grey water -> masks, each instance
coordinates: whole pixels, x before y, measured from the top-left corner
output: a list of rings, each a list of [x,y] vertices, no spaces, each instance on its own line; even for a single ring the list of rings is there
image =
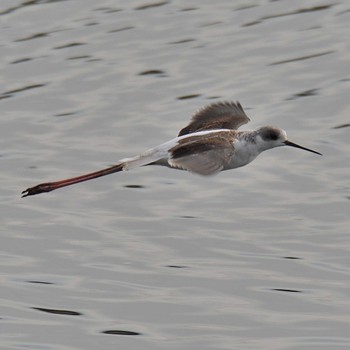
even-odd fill
[[[274,1],[261,0],[241,1],[83,0],[2,0],[0,4],[1,41],[0,46],[0,150],[1,178],[0,197],[0,349],[88,350],[93,349],[207,349],[331,350],[350,349],[350,191],[349,176],[350,4],[346,0]],[[100,169],[174,137],[188,122],[192,113],[202,106],[218,100],[240,100],[253,122],[243,128],[255,128],[262,125],[275,125],[287,130],[290,140],[323,153],[322,157],[300,150],[285,147],[265,152],[248,166],[207,178],[165,168],[147,167],[110,176],[34,197],[20,198],[20,191],[41,182],[57,180]]]

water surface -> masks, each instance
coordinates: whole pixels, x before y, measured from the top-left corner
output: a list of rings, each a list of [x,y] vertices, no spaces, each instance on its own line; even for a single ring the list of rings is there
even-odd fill
[[[220,1],[83,1],[11,1],[1,1],[1,89],[0,93],[1,233],[0,347],[6,349],[263,349],[348,349],[350,320],[349,159],[349,5],[344,1]],[[252,119],[251,128],[272,124],[286,129],[291,140],[324,153],[321,157],[295,149],[275,149],[262,155],[249,166],[208,178],[163,168],[149,167],[100,179],[43,195],[21,199],[19,193],[29,186],[102,168],[175,136],[196,109],[213,101],[238,99]]]

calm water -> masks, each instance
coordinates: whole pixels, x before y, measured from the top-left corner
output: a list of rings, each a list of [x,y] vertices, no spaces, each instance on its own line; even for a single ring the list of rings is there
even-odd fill
[[[0,279],[0,348],[5,349],[144,349],[264,349],[275,350],[350,349],[350,265],[349,172],[350,4],[346,1],[153,1],[47,1],[2,0],[0,5],[1,45],[0,137],[1,187]],[[175,136],[196,109],[215,100],[233,100],[239,99],[252,119],[251,128],[270,123],[286,129],[291,140],[324,153],[323,157],[291,148],[275,149],[262,155],[251,165],[210,178],[203,178],[183,172],[154,167],[139,169],[38,196],[21,199],[19,193],[29,186],[99,169]]]

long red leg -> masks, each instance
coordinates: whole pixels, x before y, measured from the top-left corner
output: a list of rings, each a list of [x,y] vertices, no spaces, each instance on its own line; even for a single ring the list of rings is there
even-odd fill
[[[86,181],[117,172],[122,171],[125,164],[121,163],[111,167],[90,173],[75,177],[53,182],[42,183],[35,186],[27,189],[22,192],[22,197],[25,197],[51,191],[67,186]]]

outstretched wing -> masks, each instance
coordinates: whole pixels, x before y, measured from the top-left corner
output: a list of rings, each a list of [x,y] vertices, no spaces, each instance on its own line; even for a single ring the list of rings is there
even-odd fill
[[[245,113],[241,105],[238,101],[236,102],[219,102],[211,104],[205,107],[198,110],[192,117],[190,124],[188,125],[179,132],[178,136],[184,135],[199,131],[221,129],[229,129],[236,130],[241,126],[251,121]]]
[[[228,165],[234,153],[234,147],[230,137],[230,131],[219,131],[216,133],[207,135],[203,137],[193,136],[180,140],[176,146],[169,150],[170,156],[168,160],[170,166],[186,170],[202,175],[213,175],[224,169],[226,165]]]

